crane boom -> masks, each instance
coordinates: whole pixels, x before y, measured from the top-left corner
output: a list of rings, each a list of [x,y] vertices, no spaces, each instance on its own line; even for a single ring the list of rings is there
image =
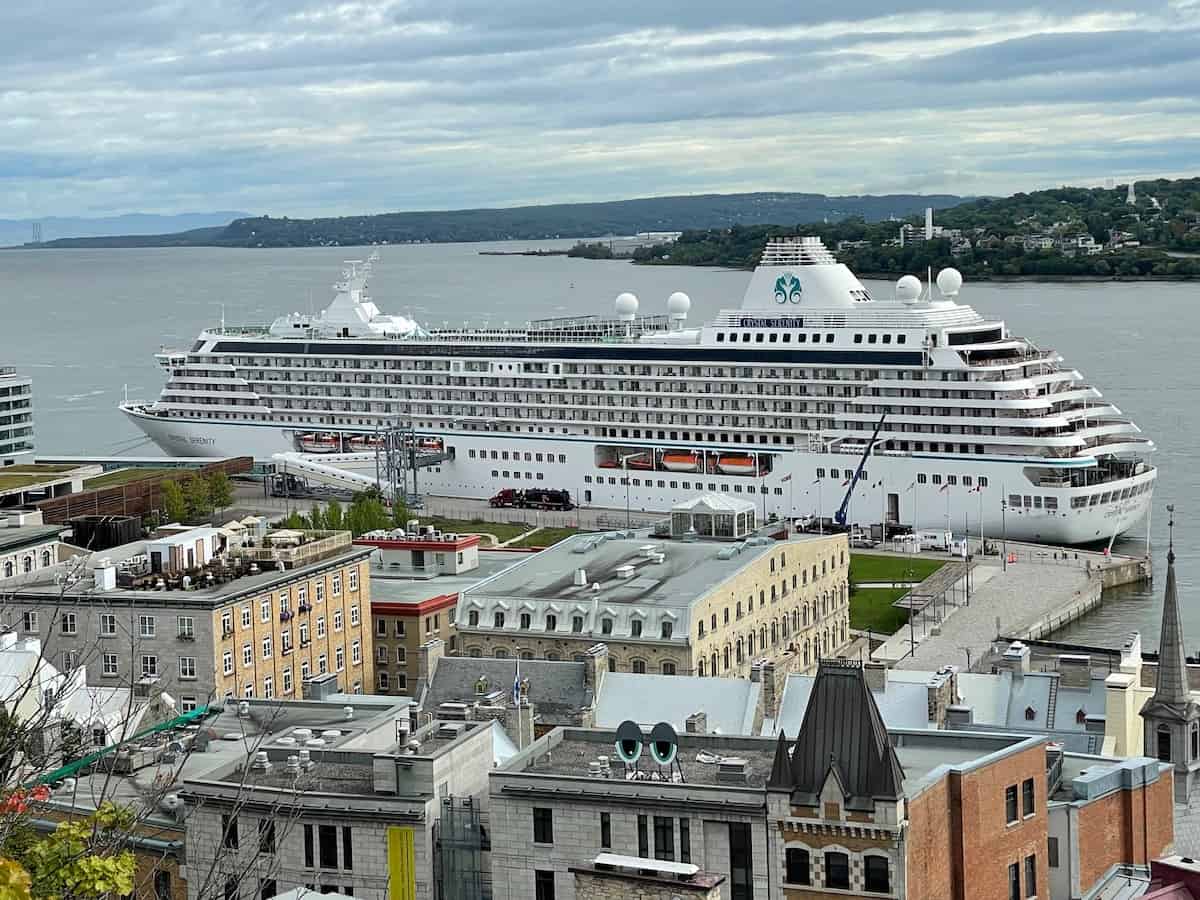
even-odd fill
[[[845,526],[848,508],[854,488],[861,477],[864,467],[886,418],[886,411],[881,417],[875,428],[856,469],[849,483],[848,488],[840,506],[833,517],[838,526]]]

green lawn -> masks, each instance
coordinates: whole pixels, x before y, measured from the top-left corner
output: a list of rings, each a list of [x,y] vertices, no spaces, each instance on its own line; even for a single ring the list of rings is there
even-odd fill
[[[85,480],[83,489],[88,490],[111,487],[151,477],[162,477],[170,472],[161,468],[126,468],[107,472],[102,475]]]
[[[945,565],[945,560],[934,560],[905,556],[888,556],[851,553],[849,579],[852,584],[903,581],[920,582]]]
[[[872,588],[852,590],[850,596],[850,628],[864,631],[869,630],[877,634],[893,634],[908,622],[908,611],[891,606],[895,601],[907,593],[905,588]]]
[[[494,535],[498,542],[502,543],[524,533],[534,527],[526,523],[508,522],[493,522],[481,520],[460,520],[435,517],[420,517],[421,526],[432,526],[441,531],[457,533],[481,533]]]
[[[508,546],[514,547],[525,548],[545,548],[564,540],[578,533],[578,529],[569,527],[557,528],[546,527]]]

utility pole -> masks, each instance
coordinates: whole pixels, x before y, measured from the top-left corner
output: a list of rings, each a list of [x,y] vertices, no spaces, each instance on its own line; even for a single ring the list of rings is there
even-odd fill
[[[1007,572],[1006,526],[1006,519],[1007,499],[1006,488],[1002,484],[1002,497],[1001,501],[1002,517],[1002,571]]]

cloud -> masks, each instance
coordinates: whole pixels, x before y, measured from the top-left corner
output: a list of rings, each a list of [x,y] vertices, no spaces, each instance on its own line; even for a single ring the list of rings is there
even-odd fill
[[[293,215],[598,199],[651,194],[763,189],[841,193],[898,190],[1002,193],[1109,176],[1179,174],[1193,167],[1200,134],[1200,3],[1062,0],[1051,13],[1025,0],[993,0],[986,10],[967,0],[765,0],[677,3],[619,0],[585,6],[520,0],[382,0],[375,2],[300,0],[146,0],[141,4],[49,0],[0,8],[0,217],[235,207]]]

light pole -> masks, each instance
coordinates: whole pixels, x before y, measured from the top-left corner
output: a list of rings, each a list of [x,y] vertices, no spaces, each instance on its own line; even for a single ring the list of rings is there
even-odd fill
[[[1006,490],[1004,485],[1002,485],[1002,497],[1001,501],[1002,517],[1002,571],[1007,572],[1006,529],[1006,520],[1007,498]]]
[[[621,455],[620,459],[624,472],[624,478],[626,489],[626,505],[627,521],[626,526],[628,530],[631,526],[630,499],[630,480],[628,470],[628,461],[633,458],[645,456],[648,451],[644,450],[628,454]]]
[[[972,667],[971,656],[971,648],[967,646],[961,646],[958,648],[965,653],[967,660],[967,671],[970,672]]]

